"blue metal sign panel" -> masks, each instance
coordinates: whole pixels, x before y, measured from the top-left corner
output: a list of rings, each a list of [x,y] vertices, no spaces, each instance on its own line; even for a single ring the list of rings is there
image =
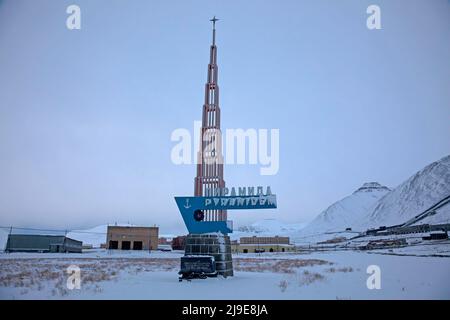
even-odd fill
[[[203,210],[236,210],[259,209],[272,209],[277,207],[276,200],[276,195],[269,195],[245,196],[204,197],[175,197],[176,202],[185,223],[189,233],[196,234],[219,232],[226,234],[231,233],[232,229],[228,226],[227,221],[203,221]]]

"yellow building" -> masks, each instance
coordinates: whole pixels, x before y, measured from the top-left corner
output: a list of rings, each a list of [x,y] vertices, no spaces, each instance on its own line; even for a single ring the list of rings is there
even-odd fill
[[[240,239],[240,243],[243,244],[289,244],[289,237],[282,237],[278,236],[270,237],[261,237],[253,236],[251,237],[241,237]]]
[[[231,244],[231,248],[233,253],[247,253],[280,252],[295,252],[295,246],[289,243],[289,237],[277,237],[279,236],[271,237],[258,237],[254,236],[252,237],[244,237],[240,238],[240,243],[235,242]]]

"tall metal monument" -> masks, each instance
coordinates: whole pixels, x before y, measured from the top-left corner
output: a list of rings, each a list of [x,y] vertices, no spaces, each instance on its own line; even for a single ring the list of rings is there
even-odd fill
[[[202,124],[200,138],[199,150],[197,156],[197,174],[195,178],[195,185],[194,196],[206,196],[209,192],[226,187],[223,175],[222,136],[220,126],[219,88],[218,83],[217,48],[215,43],[216,33],[215,25],[218,20],[215,16],[210,20],[213,26],[212,35],[212,43],[210,47],[210,60],[208,65],[207,82],[205,85],[205,96],[202,115]],[[227,221],[227,210],[204,210],[202,219],[205,221]]]
[[[195,185],[194,196],[175,196],[175,200],[186,227],[189,233],[186,239],[185,256],[181,258],[180,280],[192,278],[196,275],[202,278],[208,276],[221,275],[225,277],[233,275],[233,269],[230,238],[228,234],[233,231],[231,221],[227,221],[227,210],[277,209],[276,195],[272,194],[269,187],[264,195],[261,187],[256,187],[257,193],[254,187],[238,187],[238,193],[235,187],[231,187],[231,193],[225,186],[223,175],[222,137],[220,126],[219,90],[218,83],[217,48],[215,43],[216,33],[215,25],[218,20],[215,16],[211,20],[213,26],[212,43],[210,47],[210,60],[208,65],[207,82],[205,86],[205,99],[203,107],[200,143],[197,162],[197,174],[195,178]]]

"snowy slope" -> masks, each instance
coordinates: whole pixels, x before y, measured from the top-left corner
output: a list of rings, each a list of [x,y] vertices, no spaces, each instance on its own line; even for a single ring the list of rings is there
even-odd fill
[[[450,194],[450,156],[446,156],[440,160],[432,163],[419,171],[384,197],[380,199],[374,208],[360,221],[360,225],[370,227],[375,227],[383,225],[394,225],[403,223],[419,214]],[[448,221],[450,217],[450,208],[446,206],[437,211],[437,214],[429,218],[429,222],[438,223]]]
[[[450,223],[450,203],[448,203],[448,204],[436,210],[436,214],[426,217],[422,220],[418,221],[415,225],[424,224],[441,224]]]
[[[254,223],[249,226],[245,226],[239,227],[237,231],[240,232],[256,234],[261,233],[282,233],[294,231],[297,231],[303,228],[306,224],[287,224],[279,221],[275,219],[264,219]]]
[[[0,229],[0,251],[1,251],[5,250],[8,238],[9,231],[8,233],[8,231],[4,229]]]
[[[306,227],[300,232],[304,235],[324,232],[341,231],[349,227],[352,228],[361,227],[355,223],[366,216],[368,212],[372,209],[376,202],[388,193],[389,193],[390,189],[375,182],[364,183],[364,184],[352,194],[336,202],[321,213]]]
[[[107,225],[101,225],[90,229],[82,230],[76,230],[69,232],[67,236],[70,238],[84,242],[83,245],[93,245],[93,247],[100,247],[100,244],[106,243]]]
[[[233,231],[230,235],[231,239],[237,240],[241,237],[256,236],[289,236],[293,234],[298,234],[299,231],[304,228],[306,224],[299,223],[297,224],[287,224],[279,221],[275,219],[265,219],[256,222],[248,226],[242,226]]]
[[[66,235],[70,238],[84,242],[83,245],[91,245],[96,248],[99,248],[101,244],[107,243],[106,242],[107,229],[108,225],[100,225],[93,228],[85,230],[73,230]],[[123,224],[117,224],[117,226],[134,226],[130,224],[121,223]]]

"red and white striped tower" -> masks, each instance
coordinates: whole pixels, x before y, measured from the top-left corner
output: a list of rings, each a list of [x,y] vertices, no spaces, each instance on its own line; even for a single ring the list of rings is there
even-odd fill
[[[215,44],[215,24],[218,20],[215,16],[210,20],[213,24],[213,31],[212,44],[210,47],[210,60],[208,67],[207,82],[205,86],[205,99],[203,107],[200,146],[197,156],[197,175],[195,179],[195,196],[205,196],[208,190],[214,190],[225,187],[225,182],[223,176],[222,135],[221,137],[220,122],[219,93],[218,80],[217,52],[217,48]],[[204,215],[204,221],[227,221],[227,214],[226,210],[205,210]]]

